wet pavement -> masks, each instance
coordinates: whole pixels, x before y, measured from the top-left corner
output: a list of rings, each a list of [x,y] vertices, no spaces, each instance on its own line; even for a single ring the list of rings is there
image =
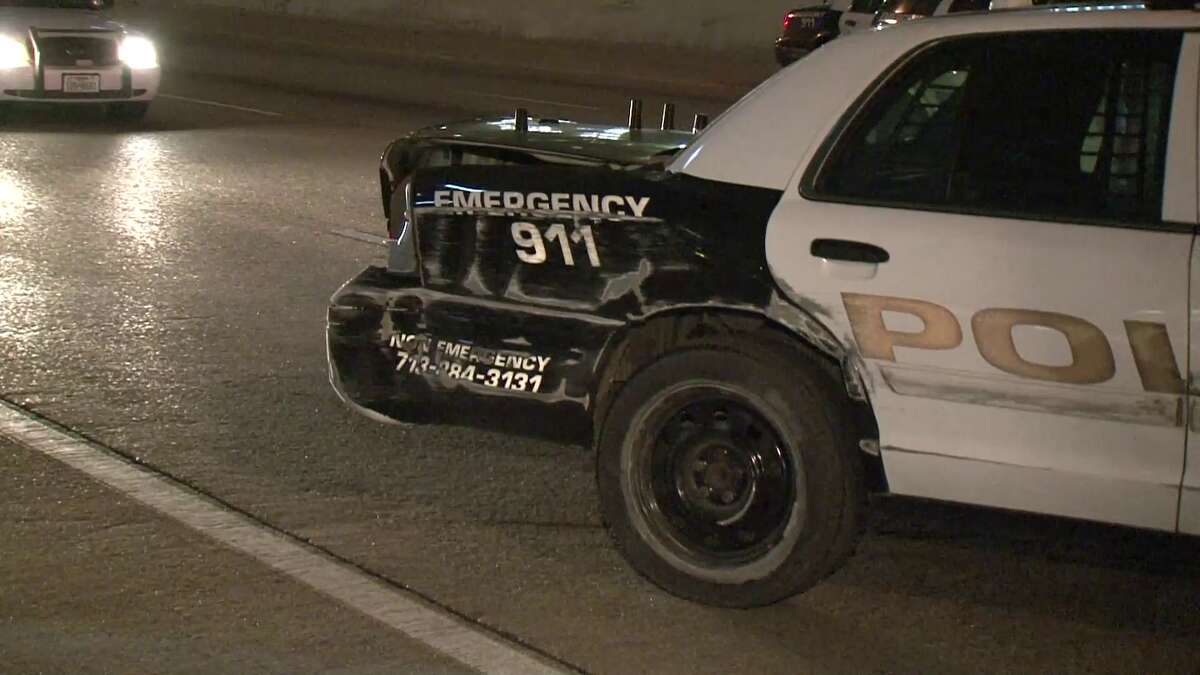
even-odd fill
[[[357,416],[340,405],[326,379],[323,339],[324,304],[338,285],[384,253],[382,247],[344,236],[347,230],[383,235],[376,169],[384,143],[411,127],[466,115],[429,94],[429,107],[382,105],[175,76],[143,125],[113,126],[94,114],[19,114],[0,136],[0,394],[471,619],[592,673],[958,672],[1195,672],[1200,659],[1200,544],[1196,540],[1058,520],[899,500],[880,500],[855,559],[818,589],[771,608],[738,612],[700,607],[663,594],[631,572],[609,543],[598,514],[588,451],[464,429],[388,427]],[[118,672],[328,671],[333,672],[425,672],[455,665],[290,583],[14,445],[0,445],[0,590],[0,662],[21,664],[18,671],[72,672],[107,658]],[[540,100],[537,86],[513,81],[506,89]],[[151,656],[132,638],[141,631],[163,649]],[[617,122],[621,110],[596,113]],[[313,622],[315,611],[338,620]]]

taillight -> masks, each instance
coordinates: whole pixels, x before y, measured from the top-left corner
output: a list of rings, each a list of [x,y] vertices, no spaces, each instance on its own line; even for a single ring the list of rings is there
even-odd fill
[[[411,217],[410,189],[411,183],[411,174],[396,184],[388,196],[387,225],[389,239],[398,239],[406,224]]]
[[[785,30],[789,27],[790,23],[795,16],[790,12],[785,15],[783,22],[783,29]]]
[[[416,241],[412,176],[410,175],[401,182],[393,196],[392,213],[389,223],[389,246],[388,271],[405,274],[413,274],[418,271],[416,249]]]

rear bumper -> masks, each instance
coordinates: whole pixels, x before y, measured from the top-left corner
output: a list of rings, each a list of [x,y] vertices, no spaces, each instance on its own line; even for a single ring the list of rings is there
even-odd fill
[[[530,347],[509,347],[513,340],[499,337],[498,326],[513,327],[527,322],[523,309],[481,306],[469,299],[423,288],[418,277],[392,273],[381,267],[369,267],[344,285],[331,299],[327,317],[327,354],[330,383],[339,397],[354,410],[374,420],[412,424],[447,424],[487,429],[578,444],[591,442],[591,419],[588,410],[589,392],[572,384],[585,381],[593,365],[590,359],[537,348],[538,336],[530,335]],[[572,325],[567,333],[586,343],[583,332]]]
[[[388,306],[393,299],[409,297],[420,290],[419,279],[389,275],[382,268],[369,267],[342,287],[331,299],[327,314],[327,356],[330,382],[340,399],[356,411],[378,421],[418,421],[420,402],[412,401],[408,415],[403,411],[407,387],[402,386],[402,378],[396,376],[396,357],[390,347],[391,333],[385,323],[390,323]]]
[[[161,68],[135,70],[119,65],[99,67],[74,67],[66,68],[29,66],[22,68],[0,70],[0,102],[15,102],[85,104],[144,101],[153,100],[157,95],[161,78]],[[65,93],[63,85],[64,75],[96,75],[99,79],[99,91],[86,93]]]

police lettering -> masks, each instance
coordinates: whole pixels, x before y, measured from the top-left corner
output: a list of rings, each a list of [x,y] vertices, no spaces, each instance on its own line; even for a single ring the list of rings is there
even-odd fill
[[[640,218],[645,217],[651,198],[626,195],[602,195],[592,194],[495,191],[477,190],[439,190],[434,192],[434,207],[452,209],[465,212],[478,210],[541,211],[591,213]]]
[[[1100,328],[1081,318],[1051,312],[1010,308],[986,308],[975,313],[970,322],[976,346],[984,360],[997,369],[1023,378],[1066,384],[1095,384],[1108,381],[1116,375],[1114,357],[1108,339]],[[865,358],[896,362],[894,347],[940,350],[955,349],[963,342],[958,318],[945,307],[917,299],[844,293],[843,302],[860,352]],[[1183,394],[1185,386],[1164,324],[1126,320],[1125,326],[1135,364],[1145,390],[1154,393]],[[1030,361],[1019,353],[1014,343],[1013,330],[1019,326],[1034,326],[1053,330],[1064,336],[1071,353],[1071,364],[1064,366],[1043,364]],[[916,332],[891,331],[885,327],[883,312],[908,314],[919,319],[924,327]]]

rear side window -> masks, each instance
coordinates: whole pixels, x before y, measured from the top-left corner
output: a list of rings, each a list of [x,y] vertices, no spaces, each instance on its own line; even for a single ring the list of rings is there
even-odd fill
[[[885,0],[881,7],[881,11],[887,13],[911,15],[929,16],[933,15],[936,10],[940,0]]]
[[[867,13],[874,14],[879,8],[883,0],[853,0],[848,11],[851,13]]]
[[[494,148],[483,146],[473,146],[444,144],[442,145],[433,145],[420,154],[416,164],[417,168],[433,168],[455,166],[528,165],[543,163],[529,153],[499,148]]]
[[[1055,219],[1153,224],[1160,221],[1167,136],[1175,73],[1182,37],[1180,32],[1092,31],[983,36],[947,41],[925,50],[900,69],[875,93],[847,128],[806,190],[811,196],[909,207]]]
[[[953,0],[948,10],[949,13],[972,11],[987,11],[990,7],[990,0]]]

